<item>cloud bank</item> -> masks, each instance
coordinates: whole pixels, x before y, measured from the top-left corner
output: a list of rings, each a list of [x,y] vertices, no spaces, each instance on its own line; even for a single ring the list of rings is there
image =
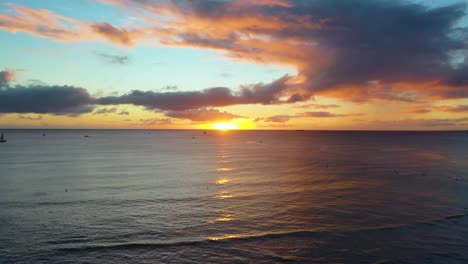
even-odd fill
[[[0,113],[34,113],[43,114],[66,115],[74,116],[91,112],[94,108],[93,103],[93,99],[85,89],[68,86],[17,86],[14,88],[8,87],[0,90]]]
[[[9,3],[13,13],[0,13],[0,28],[14,32],[19,31],[61,41],[78,41],[102,39],[123,46],[135,46],[141,41],[151,40],[161,45],[193,47],[222,50],[231,58],[261,63],[272,63],[295,66],[298,76],[290,76],[288,84],[280,89],[276,86],[265,87],[259,96],[270,94],[269,103],[274,102],[272,96],[289,95],[289,102],[305,101],[315,94],[355,101],[382,100],[393,100],[414,101],[424,97],[443,99],[468,97],[468,61],[465,57],[468,50],[468,28],[458,23],[466,14],[466,4],[457,4],[434,8],[404,1],[362,0],[351,1],[343,0],[323,1],[319,0],[231,1],[208,0],[204,1],[186,1],[99,0],[105,4],[118,6],[132,14],[138,13],[144,23],[126,28],[115,26],[107,22],[93,22],[81,21],[45,10],[33,9]],[[121,100],[129,100],[138,96],[136,92]],[[153,16],[164,16],[171,19],[155,20]],[[246,103],[266,101],[252,98]]]
[[[428,101],[436,103],[446,100],[468,98],[468,27],[461,23],[467,12],[466,4],[454,4],[435,8],[405,1],[361,0],[350,1],[346,0],[277,0],[187,1],[98,0],[98,2],[119,8],[133,15],[138,14],[143,22],[126,26],[117,26],[105,21],[83,21],[42,9],[35,9],[8,3],[9,11],[0,13],[0,29],[15,32],[19,31],[58,41],[106,41],[120,46],[133,47],[145,41],[173,47],[192,47],[222,51],[227,58],[262,64],[292,65],[297,71],[297,76],[286,75],[269,83],[246,84],[237,89],[214,87],[193,91],[175,91],[161,92],[134,90],[122,96],[91,97],[85,89],[69,86],[9,86],[8,82],[13,78],[8,71],[0,72],[0,113],[45,113],[74,115],[91,112],[96,105],[110,106],[124,104],[139,106],[192,120],[203,119],[204,115],[219,115],[210,108],[246,104],[283,104],[307,101],[315,95],[354,102],[387,101],[411,104]],[[461,114],[467,110],[464,105],[433,108],[434,110]],[[336,117],[337,115],[323,111],[302,112],[303,117]],[[118,63],[126,62],[126,58],[104,54],[102,58]],[[281,115],[269,118],[272,122],[288,120],[288,116]],[[322,106],[312,104],[309,108],[322,109],[332,108],[336,105]],[[415,109],[413,113],[427,113],[426,109]]]

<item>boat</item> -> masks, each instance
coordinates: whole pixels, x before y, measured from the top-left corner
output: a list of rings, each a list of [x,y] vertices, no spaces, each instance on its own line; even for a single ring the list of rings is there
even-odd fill
[[[0,143],[4,143],[7,142],[4,138],[4,134],[2,132],[0,139]]]

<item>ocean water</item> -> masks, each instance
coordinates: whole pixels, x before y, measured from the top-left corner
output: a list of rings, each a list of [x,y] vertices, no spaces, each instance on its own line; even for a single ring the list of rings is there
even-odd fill
[[[200,131],[47,130],[45,137],[40,130],[5,130],[7,144],[0,144],[0,263],[468,263],[468,132],[342,132],[320,131],[210,131],[205,135]]]

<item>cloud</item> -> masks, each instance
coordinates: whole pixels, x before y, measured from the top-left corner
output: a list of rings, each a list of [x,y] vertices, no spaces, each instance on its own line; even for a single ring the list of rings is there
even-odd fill
[[[424,96],[435,98],[468,98],[468,59],[454,64],[452,54],[467,51],[468,29],[457,23],[465,16],[466,7],[463,3],[434,8],[430,8],[422,4],[409,3],[402,1],[344,0],[330,1],[313,0],[307,1],[263,1],[247,2],[242,0],[232,1],[166,1],[102,0],[108,4],[116,4],[134,11],[143,8],[148,16],[152,14],[166,14],[172,17],[173,22],[154,24],[158,31],[168,33],[158,40],[164,45],[206,48],[226,51],[226,57],[260,63],[273,63],[295,66],[299,74],[292,79],[300,88],[284,90],[291,96],[290,102],[307,100],[313,94],[345,99],[357,102],[372,100],[383,100],[413,102]]]
[[[195,114],[207,113],[214,117],[214,110],[204,108],[226,106],[242,104],[276,104],[289,102],[292,98],[283,98],[282,93],[288,86],[289,75],[286,75],[268,84],[260,83],[242,86],[235,91],[225,87],[218,87],[210,88],[200,91],[185,91],[163,92],[143,91],[135,90],[126,95],[114,96],[92,97],[86,89],[69,86],[57,86],[37,85],[6,87],[0,91],[0,113],[43,113],[75,115],[92,112],[96,105],[111,105],[130,104],[138,106],[143,106],[151,110],[173,111],[168,113],[174,115],[193,114],[193,121],[197,118]],[[96,110],[95,114],[104,114],[117,111],[115,108]],[[228,117],[227,113],[222,113],[222,117]],[[196,109],[200,111],[187,111]]]
[[[9,3],[6,4],[11,9],[6,12],[0,13],[0,29],[6,30],[14,33],[18,31],[45,38],[53,39],[57,41],[65,42],[78,41],[85,41],[106,40],[112,43],[122,46],[133,46],[136,40],[145,34],[143,29],[128,29],[116,27],[106,22],[91,22],[83,21],[70,17],[58,14],[49,10],[43,9],[36,9]],[[152,32],[157,32],[153,28]]]
[[[129,57],[127,56],[112,55],[110,54],[99,52],[94,53],[105,62],[108,63],[112,64],[125,65],[129,63],[130,61]]]
[[[47,84],[40,80],[35,79],[31,79],[27,81],[29,85],[36,86],[47,86]]]
[[[19,115],[18,118],[21,119],[30,120],[35,121],[42,120],[42,116],[33,117],[29,116]]]
[[[192,121],[199,122],[227,121],[237,118],[241,118],[242,116],[232,114],[225,111],[222,112],[216,109],[210,109],[202,108],[200,109],[185,110],[177,111],[165,111],[165,115],[169,117],[183,119],[188,119]]]
[[[131,114],[127,111],[122,111],[117,114],[119,115],[129,115]]]
[[[406,112],[406,113],[417,114],[424,114],[432,112],[432,110],[426,107],[424,107],[416,106],[411,108],[407,111]]]
[[[270,83],[259,83],[241,86],[239,90],[234,92],[225,87],[218,87],[210,88],[200,91],[155,92],[135,90],[126,95],[102,97],[95,100],[97,104],[106,105],[131,104],[139,106],[143,106],[149,109],[169,110],[178,111],[203,108],[208,107],[218,107],[242,104],[276,104],[289,102],[295,100],[294,95],[282,100],[282,93],[289,88],[288,83],[290,76],[286,75]]]
[[[92,31],[102,36],[112,42],[126,46],[134,46],[134,39],[139,33],[128,30],[123,28],[118,28],[108,23],[104,22],[102,23],[90,23],[90,27]]]
[[[429,128],[434,129],[438,129],[457,128],[468,123],[468,118],[435,118],[431,119],[411,119],[389,120],[379,120],[363,121],[355,127],[359,129],[376,129],[383,130],[381,129],[396,130],[410,130],[425,129]]]
[[[101,108],[96,110],[93,114],[96,115],[104,114],[105,116],[105,114],[114,113],[117,111],[117,108],[113,107],[115,108]]]
[[[11,70],[2,70],[4,71],[0,71],[0,90],[2,87],[6,87],[9,83],[9,82],[15,78],[16,72],[17,71]]]
[[[468,112],[468,105],[459,105],[457,106],[440,106],[436,107],[437,110],[445,112],[455,113],[459,113]]]
[[[314,112],[312,111],[308,111],[310,112],[305,112],[297,114],[296,116],[299,117],[305,117],[324,118],[342,117],[357,116],[362,116],[366,114],[337,114],[325,111],[318,111]]]
[[[298,74],[294,76],[286,75],[270,83],[245,84],[235,91],[225,87],[216,87],[198,91],[156,92],[135,90],[125,95],[94,98],[93,103],[105,105],[132,104],[154,110],[176,111],[243,104],[280,104],[306,101],[316,95],[356,102],[380,100],[411,104],[429,99],[434,101],[455,98],[468,98],[468,28],[459,22],[466,16],[466,4],[455,4],[436,8],[404,1],[359,0],[351,1],[341,0],[331,1],[313,0],[305,1],[257,0],[252,2],[244,0],[222,1],[214,0],[194,1],[99,0],[104,3],[118,5],[133,14],[137,12],[141,17],[142,22],[131,26],[118,26],[105,22],[93,22],[81,21],[46,10],[28,8],[8,3],[12,12],[0,12],[0,28],[12,32],[19,31],[59,41],[105,40],[120,46],[136,46],[141,40],[168,46],[191,47],[218,50],[230,59],[266,64],[276,64],[294,67]],[[311,117],[336,117],[330,112],[308,112]]]
[[[141,124],[146,126],[161,125],[167,125],[172,123],[170,119],[168,118],[151,118],[149,119],[140,119]]]
[[[451,54],[466,50],[467,30],[456,23],[465,15],[466,5],[459,4],[436,8],[429,8],[421,4],[410,4],[400,1],[382,1],[358,0],[351,2],[342,0],[334,1],[275,1],[259,0],[251,2],[243,0],[231,1],[169,1],[101,0],[102,3],[119,5],[134,12],[139,12],[146,24],[131,28],[116,27],[107,22],[85,22],[44,10],[34,9],[8,4],[17,14],[0,14],[0,28],[12,31],[20,31],[60,40],[70,41],[104,39],[119,45],[132,46],[142,39],[159,41],[163,45],[196,47],[225,50],[227,57],[263,63],[274,63],[292,65],[298,69],[298,75],[291,79],[298,85],[294,88],[282,89],[283,95],[289,95],[289,102],[305,101],[313,94],[321,94],[363,102],[372,99],[413,102],[419,94],[444,98],[467,98],[468,74],[468,61],[453,64]],[[380,86],[391,87],[390,91],[368,93],[369,82],[377,82]],[[164,23],[151,19],[155,15],[172,17]],[[357,92],[350,92],[345,88],[350,86]],[[405,85],[423,82],[427,85]],[[275,87],[267,87],[275,94]]]
[[[255,121],[257,122],[261,120],[261,121],[268,122],[283,123],[288,121],[292,118],[294,118],[294,116],[284,115],[274,115],[276,116],[271,116],[266,118],[256,119]]]
[[[42,37],[65,41],[77,40],[80,38],[79,27],[79,21],[68,17],[62,16],[46,9],[34,9],[12,4],[5,4],[8,6],[14,11],[14,14],[0,13],[0,29],[7,30],[13,32],[20,31]]]
[[[434,82],[432,86],[446,87],[436,94],[442,97],[457,93],[460,87],[466,88],[468,63],[452,64],[450,54],[455,51],[466,50],[467,29],[458,27],[457,23],[465,14],[465,6],[460,4],[437,8],[429,8],[421,4],[410,4],[398,1],[381,1],[359,0],[352,3],[348,1],[261,1],[247,2],[242,0],[234,1],[160,1],[102,0],[108,4],[117,4],[141,13],[148,24],[134,29],[119,28],[106,22],[90,23],[59,15],[47,10],[37,10],[10,4],[16,15],[3,14],[0,18],[2,28],[13,31],[19,30],[60,40],[67,39],[74,40],[104,38],[119,45],[131,46],[141,39],[155,39],[166,45],[199,47],[226,50],[229,57],[260,62],[272,62],[297,66],[299,73],[297,80],[308,93],[320,93],[346,85],[355,85],[356,89],[371,81],[394,85],[401,83],[425,81]],[[148,23],[153,14],[172,16],[173,21],[165,23]],[[383,100],[405,99],[398,95],[389,94],[376,97]],[[300,100],[308,97],[296,95],[293,99]]]
[[[363,116],[366,114],[353,113],[355,114],[337,114],[329,112],[323,111],[319,111],[317,112],[308,112],[298,113],[294,115],[277,115],[264,118],[258,118],[254,119],[254,122],[261,122],[259,121],[267,122],[284,123],[294,118],[302,118],[306,117],[317,118],[325,118],[344,117],[348,117]]]
[[[296,108],[302,108],[306,109],[309,108],[322,109],[337,108],[341,107],[340,105],[332,104],[320,105],[322,104],[307,104],[303,105],[293,106]]]
[[[143,106],[149,109],[172,110],[179,110],[196,109],[208,106],[224,106],[231,105],[236,103],[236,99],[228,88],[220,87],[216,88],[211,88],[201,91],[157,92],[135,90],[126,95],[102,97],[97,99],[98,104],[106,105],[131,104],[139,106]]]
[[[178,88],[178,86],[174,85],[167,85],[163,87],[162,90],[173,91],[173,90],[177,90]]]
[[[85,89],[69,86],[16,86],[15,88],[9,87],[0,90],[0,113],[30,113],[62,115],[76,116],[77,115],[90,112],[94,109],[93,103],[93,99]]]
[[[468,112],[468,105],[463,105],[451,106],[444,105],[440,106],[424,107],[417,106],[410,108],[406,113],[423,114],[428,113],[433,111],[434,110],[443,112],[454,113],[461,113]]]

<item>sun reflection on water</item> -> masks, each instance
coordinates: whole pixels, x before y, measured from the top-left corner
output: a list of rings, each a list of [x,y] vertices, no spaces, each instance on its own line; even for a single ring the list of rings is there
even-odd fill
[[[221,185],[226,184],[230,182],[231,182],[231,180],[226,178],[221,178],[223,179],[218,179],[216,182],[216,184]]]
[[[234,170],[234,168],[222,167],[223,168],[218,168],[217,171],[230,171]]]
[[[227,193],[221,193],[216,196],[217,199],[226,199],[233,198],[234,196],[226,192]]]
[[[213,224],[217,222],[226,222],[233,221],[234,219],[231,214],[226,214],[228,215],[225,215],[221,217],[215,218],[217,219],[208,221],[210,224]]]
[[[208,240],[215,241],[225,240],[228,239],[239,238],[240,236],[241,235],[229,234],[231,235],[225,234],[227,235],[217,236],[212,236],[208,237]]]

